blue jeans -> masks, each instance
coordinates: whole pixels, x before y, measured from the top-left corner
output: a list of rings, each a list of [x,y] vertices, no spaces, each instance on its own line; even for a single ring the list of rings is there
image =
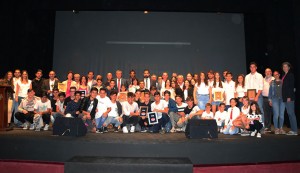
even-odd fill
[[[209,95],[204,95],[198,94],[197,97],[198,102],[198,106],[200,109],[201,110],[205,110],[205,106],[207,102],[208,104],[209,100]]]
[[[106,127],[110,124],[114,124],[115,127],[117,127],[121,124],[118,119],[120,117],[114,117],[108,116],[105,121],[104,123]]]
[[[108,116],[104,117],[102,116],[99,118],[95,119],[96,127],[97,128],[101,128],[103,124],[106,120]]]
[[[284,121],[284,117],[285,105],[282,99],[278,98],[274,98],[271,100],[272,102],[273,116],[274,128],[282,128],[283,126]],[[279,121],[278,123],[278,119],[279,117]]]
[[[228,124],[226,128],[227,129],[224,129],[223,133],[227,135],[229,134],[230,135],[238,134],[239,130],[239,128],[235,127],[232,129],[230,128],[233,126]]]
[[[297,133],[298,129],[297,126],[297,122],[295,112],[295,108],[294,101],[289,101],[291,102],[285,102],[285,107],[286,107],[290,122],[291,128],[291,130]]]
[[[264,121],[264,116],[263,103],[263,97],[261,93],[258,99],[257,103],[261,112],[262,120],[263,123]]]

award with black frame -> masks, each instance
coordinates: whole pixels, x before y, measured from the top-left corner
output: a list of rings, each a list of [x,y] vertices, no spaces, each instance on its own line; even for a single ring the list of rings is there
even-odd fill
[[[86,95],[86,91],[84,90],[79,90],[81,98],[82,100]]]
[[[157,113],[155,112],[148,112],[148,119],[149,125],[151,125],[158,124],[158,120]]]
[[[248,89],[247,91],[247,95],[249,99],[249,100],[253,101],[255,99],[256,95],[256,89]]]
[[[139,113],[140,111],[140,116],[146,116],[148,112],[148,106],[140,106],[140,110]]]

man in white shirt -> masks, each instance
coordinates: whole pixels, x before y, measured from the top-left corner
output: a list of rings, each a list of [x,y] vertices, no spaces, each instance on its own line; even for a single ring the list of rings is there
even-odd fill
[[[16,69],[14,72],[13,82],[14,92],[17,92],[16,91],[17,82],[20,81],[21,72],[20,69]],[[12,116],[14,116],[14,123],[16,124],[20,124],[22,123],[18,121],[15,117],[15,113],[19,112],[18,111],[18,105],[19,107],[18,101],[17,101],[14,99],[13,101]],[[13,95],[13,99],[14,97],[15,99],[15,93]]]
[[[245,89],[247,90],[251,89],[255,89],[256,91],[256,95],[254,99],[254,101],[256,101],[257,102],[262,113],[262,121],[264,122],[263,102],[262,92],[264,83],[263,82],[263,76],[259,73],[257,71],[257,65],[255,62],[251,62],[250,65],[250,72],[245,78]]]
[[[176,132],[177,124],[177,123],[181,117],[185,117],[185,115],[184,111],[187,106],[187,103],[183,103],[182,101],[182,97],[179,95],[178,94],[175,98],[177,110],[177,112],[171,112],[169,113],[170,119],[172,126],[172,128],[170,132]],[[178,129],[177,130],[179,131]]]
[[[123,121],[122,116],[121,118],[122,112],[122,106],[120,102],[118,101],[117,100],[117,93],[116,91],[112,91],[110,94],[111,104],[111,110],[108,114],[108,116],[104,123],[103,124],[104,127],[106,127],[110,124],[114,125],[114,132],[118,132],[119,127]]]
[[[138,118],[140,113],[139,112],[139,108],[137,103],[133,101],[135,97],[134,93],[130,92],[128,92],[127,95],[127,101],[124,102],[122,106],[123,110],[123,133],[128,133],[128,129],[130,129],[130,132],[133,133],[135,132],[135,126],[136,126],[138,122]]]
[[[209,70],[207,74],[208,80],[208,85],[211,87],[213,87],[214,79],[214,72],[211,70]]]
[[[167,72],[163,72],[162,75],[161,89],[161,90],[164,89],[165,89],[165,83],[168,78],[168,73]]]
[[[227,110],[230,106],[230,99],[235,98],[235,83],[232,79],[232,74],[231,72],[227,72],[226,75],[226,80],[223,85],[225,98],[226,109],[224,110]]]
[[[161,129],[158,131],[162,134],[163,134],[167,131],[165,129],[166,125],[170,120],[168,115],[169,107],[168,109],[168,104],[165,100],[161,100],[160,94],[159,92],[155,92],[154,95],[154,99],[156,101],[151,104],[151,111],[157,113],[157,116],[159,123],[154,125],[154,129]],[[153,130],[153,132],[156,132],[158,130]]]
[[[98,101],[97,108],[98,111],[95,116],[95,120],[97,128],[96,134],[97,133],[107,132],[107,128],[105,127],[103,127],[103,123],[104,123],[108,116],[108,114],[111,110],[111,103],[110,99],[106,96],[106,89],[102,88],[101,88],[98,96],[96,97]]]
[[[273,113],[271,105],[270,107],[268,96],[269,94],[270,83],[275,79],[272,75],[272,70],[270,68],[266,68],[265,71],[265,77],[263,81],[264,82],[263,87],[262,93],[263,99],[263,106],[264,118],[265,132],[271,132],[271,125],[272,117]]]

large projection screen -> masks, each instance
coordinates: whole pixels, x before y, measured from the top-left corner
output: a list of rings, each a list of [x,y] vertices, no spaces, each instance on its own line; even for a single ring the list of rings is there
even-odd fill
[[[151,74],[156,74],[159,76],[165,71],[169,73],[176,72],[184,75],[189,72],[193,73],[206,72],[210,69],[221,72],[226,68],[235,75],[246,72],[246,61],[243,14],[234,13],[197,13],[175,12],[151,12],[145,15],[143,12],[123,11],[81,11],[77,14],[70,11],[57,11],[56,16],[53,66],[57,76],[63,81],[66,77],[66,73],[70,70],[76,73],[86,75],[88,71],[93,71],[95,75],[100,74],[105,77],[107,72],[112,72],[114,76],[116,69],[122,69],[125,78],[128,77],[129,72],[132,68],[137,72],[137,76],[141,79],[144,69],[149,69]]]

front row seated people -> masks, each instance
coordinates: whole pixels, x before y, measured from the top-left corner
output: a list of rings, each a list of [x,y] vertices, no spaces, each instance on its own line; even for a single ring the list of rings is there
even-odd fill
[[[137,103],[133,101],[135,97],[134,93],[130,92],[128,92],[127,95],[127,101],[124,102],[122,107],[123,109],[123,133],[128,133],[129,129],[131,133],[134,133],[135,131],[135,126],[136,126],[138,122],[138,118],[140,114],[139,113],[139,108]]]

